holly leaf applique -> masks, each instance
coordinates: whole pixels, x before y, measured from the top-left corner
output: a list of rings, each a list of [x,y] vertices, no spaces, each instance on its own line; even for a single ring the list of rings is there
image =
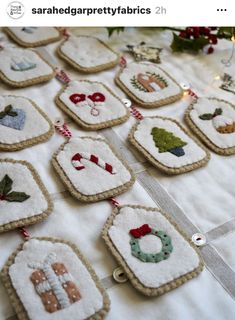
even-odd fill
[[[0,200],[4,200],[10,202],[22,202],[28,199],[30,196],[23,192],[10,191],[12,190],[13,180],[6,174],[0,182]]]
[[[221,108],[216,108],[214,112],[215,113],[206,113],[199,116],[200,119],[203,120],[211,120],[217,116],[222,115],[223,111]]]
[[[15,117],[19,114],[15,111],[13,111],[13,109],[12,105],[9,105],[5,107],[3,112],[2,110],[0,113],[0,119],[2,119],[6,116],[8,116],[6,115],[13,117]]]
[[[11,178],[7,175],[5,175],[3,179],[0,182],[0,195],[4,196],[9,192],[11,191],[13,182]]]

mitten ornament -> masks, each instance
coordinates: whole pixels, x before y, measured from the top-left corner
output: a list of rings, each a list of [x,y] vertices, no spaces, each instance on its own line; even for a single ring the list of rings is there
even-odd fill
[[[226,155],[230,155],[235,153],[235,110],[234,105],[227,101],[214,98],[200,98],[190,105],[186,111],[185,116],[185,120],[190,127],[208,147],[214,151],[219,154]]]
[[[126,121],[129,117],[129,113],[126,107],[119,97],[115,94],[105,85],[103,83],[85,80],[77,80],[68,82],[59,93],[56,97],[56,104],[74,120],[78,125],[87,130],[96,130],[120,124]]]

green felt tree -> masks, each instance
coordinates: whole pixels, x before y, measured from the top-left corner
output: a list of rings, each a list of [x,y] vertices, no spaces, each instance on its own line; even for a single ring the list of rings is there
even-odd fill
[[[159,149],[159,153],[169,152],[173,154],[178,157],[183,156],[185,153],[182,147],[188,144],[182,140],[178,137],[174,136],[174,134],[170,132],[169,132],[162,128],[154,127],[151,132],[151,134],[155,143],[155,146]]]

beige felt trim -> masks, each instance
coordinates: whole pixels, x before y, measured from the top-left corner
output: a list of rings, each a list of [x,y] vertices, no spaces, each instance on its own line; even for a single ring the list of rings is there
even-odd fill
[[[88,36],[82,36],[80,35],[76,37],[80,37],[93,38],[97,40],[108,49],[118,56],[117,57],[115,60],[114,60],[108,63],[103,64],[88,68],[82,66],[78,64],[74,61],[70,59],[67,55],[62,52],[61,48],[63,45],[67,40],[64,40],[60,45],[57,50],[57,54],[60,55],[58,56],[64,60],[80,72],[85,73],[95,73],[108,69],[112,68],[118,64],[119,62],[120,57],[118,53],[116,52],[105,43],[99,39],[94,37]]]
[[[19,160],[15,160],[7,158],[5,159],[0,159],[0,163],[8,162],[11,163],[18,163],[23,165],[27,167],[30,171],[35,181],[39,187],[48,204],[47,209],[41,213],[34,216],[13,221],[3,225],[0,225],[0,233],[6,232],[14,229],[38,223],[47,218],[51,213],[53,209],[53,203],[47,190],[36,170],[34,168],[29,162]]]
[[[201,141],[205,143],[205,145],[218,154],[222,155],[227,156],[235,154],[235,147],[221,148],[217,146],[211,141],[209,137],[204,134],[200,129],[193,121],[190,116],[190,113],[197,101],[193,101],[186,110],[184,115],[184,119],[187,124],[192,131],[201,139]],[[214,97],[209,98],[209,99],[227,103],[228,104],[235,109],[235,105],[234,105],[227,101],[222,99],[218,99]]]
[[[154,158],[139,142],[135,139],[134,134],[141,120],[138,121],[132,128],[128,136],[129,141],[141,152],[150,163],[157,168],[162,171],[168,174],[173,175],[179,174],[191,171],[203,166],[205,166],[210,159],[210,154],[208,150],[193,136],[189,133],[189,131],[184,128],[179,122],[174,119],[170,118],[157,116],[149,117],[150,118],[159,118],[165,120],[170,120],[173,122],[186,134],[201,148],[205,151],[206,155],[202,160],[183,166],[179,168],[172,168],[167,166],[163,164],[159,161]]]
[[[23,47],[29,48],[41,46],[49,44],[60,40],[62,36],[62,35],[59,29],[58,28],[54,28],[58,31],[59,31],[59,35],[57,37],[53,37],[39,41],[36,41],[32,43],[28,42],[26,42],[17,37],[10,29],[9,27],[4,27],[3,30],[7,35],[19,45]]]
[[[52,164],[54,168],[69,191],[74,197],[83,202],[95,202],[113,197],[125,192],[126,191],[133,185],[135,181],[135,177],[133,172],[130,168],[117,154],[110,144],[105,140],[100,138],[85,137],[81,137],[79,138],[84,139],[88,138],[95,141],[101,141],[107,144],[112,151],[115,156],[120,160],[124,167],[128,170],[131,175],[131,179],[126,183],[118,187],[111,189],[110,190],[93,195],[85,195],[80,192],[76,189],[75,188],[58,162],[56,158],[59,152],[64,149],[65,146],[68,142],[63,143],[59,149],[56,153],[54,153],[52,160]]]
[[[38,55],[44,62],[48,64],[52,69],[53,70],[51,74],[46,75],[33,78],[23,81],[13,81],[8,78],[1,70],[0,72],[0,79],[8,85],[13,86],[11,87],[21,88],[30,86],[41,83],[46,82],[54,78],[55,74],[56,74],[53,66],[47,61],[36,51],[33,52]],[[30,50],[29,48],[28,50]]]
[[[54,132],[54,128],[53,124],[47,115],[30,99],[26,98],[29,101],[48,123],[50,127],[48,131],[43,134],[36,137],[25,140],[18,143],[11,144],[3,143],[2,144],[0,140],[0,151],[6,151],[10,152],[11,151],[15,151],[30,147],[37,144],[44,142],[50,139]],[[12,97],[16,97],[17,99],[17,96],[10,96]],[[1,141],[1,137],[0,139]]]
[[[121,75],[125,68],[121,68],[117,75],[116,74],[115,80],[116,84],[134,101],[140,106],[144,108],[153,108],[162,107],[160,106],[171,104],[181,99],[183,95],[183,91],[177,82],[164,70],[158,66],[157,66],[162,72],[166,74],[167,78],[168,77],[179,87],[180,91],[177,95],[170,96],[164,99],[159,100],[152,102],[146,102],[142,100],[136,96],[130,91],[120,79],[120,75]],[[140,64],[144,64],[148,65],[150,64],[142,63]]]
[[[124,270],[131,283],[135,288],[143,294],[149,296],[159,296],[180,286],[189,280],[199,275],[199,274],[203,269],[204,265],[201,257],[199,251],[188,237],[184,231],[172,220],[172,218],[160,209],[144,207],[145,206],[131,205],[126,205],[115,208],[112,213],[107,220],[103,228],[102,233],[102,237],[114,257]],[[119,210],[124,207],[130,207],[136,209],[144,209],[147,211],[153,211],[160,212],[174,227],[183,237],[197,253],[200,261],[198,266],[192,271],[163,285],[159,287],[153,288],[149,288],[142,284],[132,271],[117,249],[109,236],[108,231],[113,224],[115,217],[119,214]]]
[[[97,312],[88,319],[95,320],[104,319],[110,308],[110,301],[108,296],[105,290],[102,286],[98,277],[93,269],[89,263],[85,258],[80,251],[75,245],[68,241],[60,239],[48,237],[35,238],[35,239],[53,242],[54,243],[62,243],[68,245],[82,262],[89,272],[92,278],[95,283],[97,288],[103,296],[103,307]],[[28,317],[27,311],[21,301],[11,282],[11,279],[9,275],[9,269],[14,262],[17,255],[23,248],[24,242],[18,248],[8,259],[1,272],[0,276],[4,286],[9,296],[12,305],[16,313],[19,320],[30,320],[29,315]]]
[[[68,108],[60,99],[61,94],[65,91],[68,85],[63,86],[63,87],[59,92],[55,98],[55,103],[56,101],[57,106],[70,116],[76,123],[84,129],[87,130],[98,130],[113,126],[118,125],[124,122],[128,119],[130,115],[129,111],[126,107],[125,105],[119,97],[110,90],[107,86],[100,82],[95,81],[83,80],[78,81],[77,79],[78,82],[84,82],[101,84],[107,91],[122,103],[126,110],[126,115],[123,116],[118,118],[103,122],[96,124],[90,124],[84,121],[75,113]]]

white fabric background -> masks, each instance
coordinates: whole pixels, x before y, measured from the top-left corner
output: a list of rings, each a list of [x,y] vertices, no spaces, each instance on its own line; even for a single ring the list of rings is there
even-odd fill
[[[70,240],[79,246],[84,255],[88,258],[100,278],[110,276],[117,263],[109,253],[100,236],[100,232],[107,218],[111,212],[111,205],[106,201],[94,204],[82,204],[70,197],[63,199],[59,192],[64,191],[64,187],[52,169],[50,162],[52,153],[56,151],[65,138],[55,134],[49,141],[25,150],[13,153],[1,153],[0,158],[9,157],[28,160],[34,165],[55,200],[55,210],[46,222],[27,228],[33,236],[56,236]],[[189,320],[208,320],[212,319],[221,320],[232,320],[235,316],[235,303],[231,297],[206,268],[200,276],[190,281],[179,288],[158,298],[147,298],[136,292],[129,283],[115,286],[108,290],[112,303],[111,310],[107,318],[113,320],[132,319]],[[235,156],[223,157],[212,153],[212,157],[207,166],[189,173],[177,176],[166,176],[150,166],[149,173],[160,182],[183,210],[188,217],[202,232],[206,232],[234,218],[235,174]],[[155,30],[130,28],[123,33],[108,40],[106,29],[90,29],[77,29],[73,31],[80,34],[94,34],[109,43],[114,49],[123,50],[126,44],[133,44],[145,41],[149,44],[164,48],[162,55],[162,66],[179,82],[190,82],[196,92],[202,95],[212,95],[232,102],[235,98],[233,94],[225,91],[216,89],[220,83],[213,78],[224,71],[220,60],[230,55],[231,43],[221,40],[214,54],[209,56],[202,54],[197,55],[179,54],[172,55],[169,46],[172,36],[171,32],[167,31],[161,32]],[[1,83],[0,94],[10,94],[29,96],[53,119],[62,114],[53,101],[54,97],[61,88],[61,84],[55,79],[48,83],[27,88],[13,90]],[[118,197],[118,201],[123,204],[127,203],[151,206],[157,206],[137,181],[133,188],[126,193]],[[114,85],[114,76],[120,67],[89,76],[79,74],[66,65],[66,70],[75,79],[88,79],[96,81],[102,81],[110,86],[121,98],[125,97],[124,93]],[[189,102],[186,98],[179,102],[153,110],[138,109],[145,115],[158,115],[174,117],[182,122],[184,112]],[[21,236],[14,231],[9,233],[0,235],[0,267],[2,267],[7,258],[21,241]],[[233,241],[226,242],[227,237],[218,239],[215,243],[216,248],[221,256],[234,267],[234,256]],[[2,286],[0,284],[0,319],[5,319],[14,314],[8,298]],[[127,122],[115,128],[116,133],[125,141],[131,126],[135,123],[135,119],[131,118]],[[88,135],[71,123],[72,133]],[[57,43],[46,46],[49,52],[54,53]],[[231,74],[235,74],[235,60],[232,67],[224,70]],[[54,59],[63,67],[65,63],[54,55]],[[140,161],[145,161],[139,154],[135,153]]]

